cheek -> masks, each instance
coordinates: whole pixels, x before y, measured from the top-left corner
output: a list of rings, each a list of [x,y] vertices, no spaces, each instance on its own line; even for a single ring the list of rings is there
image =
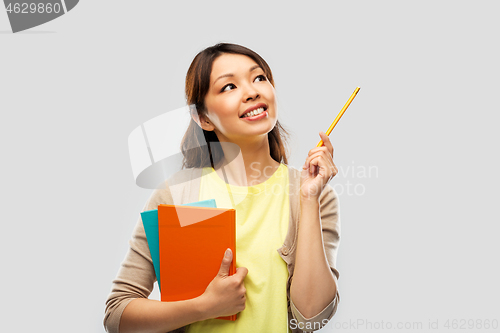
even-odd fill
[[[215,111],[221,116],[219,117],[224,117],[234,115],[235,113],[238,114],[239,110],[239,103],[240,99],[239,98],[236,94],[232,94],[231,96],[225,96],[219,100],[218,100],[216,104],[214,104]]]
[[[227,99],[219,99],[221,100],[212,101],[212,102],[209,109],[212,118],[220,124],[224,119],[235,112],[235,110],[234,106],[231,106],[235,103],[229,103],[231,102]]]
[[[266,99],[270,102],[275,101],[275,91],[273,87],[269,83],[269,85],[265,87],[262,91],[263,94]]]

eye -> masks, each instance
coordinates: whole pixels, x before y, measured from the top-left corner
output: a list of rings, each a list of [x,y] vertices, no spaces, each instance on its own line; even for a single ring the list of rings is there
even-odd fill
[[[220,92],[228,91],[230,90],[226,90],[226,88],[231,86],[236,87],[234,84],[230,83],[230,84],[225,85],[221,90]]]
[[[262,78],[261,82],[264,81],[265,81],[268,79],[264,76],[266,75],[259,75],[254,79],[261,78]]]

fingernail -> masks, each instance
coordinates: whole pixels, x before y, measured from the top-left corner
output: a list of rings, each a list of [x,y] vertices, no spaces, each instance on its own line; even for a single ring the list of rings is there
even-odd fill
[[[230,256],[230,249],[227,249],[225,253],[225,258],[229,258]]]

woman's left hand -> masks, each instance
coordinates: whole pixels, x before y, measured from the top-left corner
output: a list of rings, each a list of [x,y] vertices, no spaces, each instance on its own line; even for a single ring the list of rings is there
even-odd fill
[[[309,200],[319,200],[319,197],[327,183],[339,172],[333,161],[333,154],[334,150],[329,138],[324,132],[319,132],[321,138],[323,142],[323,146],[314,148],[310,150],[307,158],[301,172],[301,185],[300,192],[301,198]]]

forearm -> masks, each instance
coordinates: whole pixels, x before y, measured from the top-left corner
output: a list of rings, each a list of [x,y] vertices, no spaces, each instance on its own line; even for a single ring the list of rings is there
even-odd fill
[[[301,212],[298,235],[296,252],[295,267],[290,292],[293,302],[297,308],[306,318],[310,318],[318,314],[333,300],[336,295],[337,290],[336,279],[329,266],[324,250],[320,217],[319,202],[315,200],[310,201],[301,199]]]
[[[195,322],[210,319],[202,296],[196,298],[183,301],[169,302],[164,302],[142,298],[135,299],[128,304],[122,314],[120,322],[120,333],[136,332],[147,333],[164,333],[184,326]]]

